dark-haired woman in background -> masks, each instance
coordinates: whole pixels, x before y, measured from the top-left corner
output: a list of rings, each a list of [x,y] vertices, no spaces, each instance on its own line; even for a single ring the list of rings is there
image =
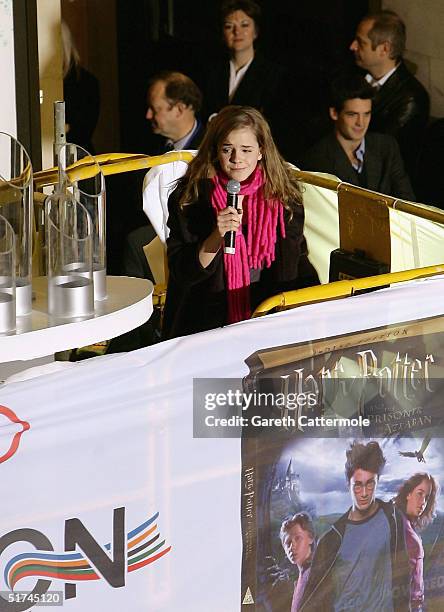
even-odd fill
[[[268,125],[260,113],[251,107],[230,106],[223,109],[210,123],[197,155],[169,198],[169,219],[170,235],[167,242],[169,270],[170,274],[163,323],[163,337],[169,338],[205,330],[247,319],[261,301],[279,292],[319,283],[317,275],[308,260],[306,243],[303,235],[304,213],[300,191],[291,169],[277,151]],[[231,178],[241,183],[239,200],[242,212],[226,206],[226,184]],[[227,231],[236,231],[235,255],[224,254],[222,246]]]
[[[255,50],[255,42],[258,37],[261,9],[254,0],[228,0],[222,3],[221,12],[222,30],[225,46],[229,56],[211,69],[204,92],[206,116],[212,116],[227,104],[252,106],[260,111],[270,123],[272,129],[286,97],[283,93],[285,68],[268,60]]]
[[[410,565],[411,578],[410,587],[410,599],[412,612],[422,612],[424,600],[424,580],[423,576],[424,550],[421,538],[417,532],[425,528],[433,521],[436,502],[437,486],[433,477],[427,473],[416,473],[403,483],[395,499],[395,503],[402,511],[405,518],[405,526],[406,542]]]

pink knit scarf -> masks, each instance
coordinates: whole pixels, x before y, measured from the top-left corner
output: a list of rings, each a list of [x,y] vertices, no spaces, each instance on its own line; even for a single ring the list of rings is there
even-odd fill
[[[235,243],[235,255],[224,254],[224,265],[227,293],[228,315],[228,323],[234,323],[251,317],[250,301],[250,270],[269,267],[275,258],[275,248],[278,222],[280,227],[281,235],[285,238],[285,229],[282,203],[278,200],[265,200],[263,190],[265,179],[262,169],[258,164],[255,170],[246,180],[242,182],[240,194],[245,196],[242,201],[243,213],[243,224],[246,230],[244,235],[240,226],[237,232]],[[229,179],[226,175],[219,171],[212,180],[214,185],[212,196],[212,205],[216,214],[226,207],[226,185]]]

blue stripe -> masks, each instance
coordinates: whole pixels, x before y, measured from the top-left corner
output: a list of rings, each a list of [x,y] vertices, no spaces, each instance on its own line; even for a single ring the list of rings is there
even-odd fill
[[[127,536],[127,540],[131,539],[142,531],[157,519],[159,515],[158,511],[154,516],[149,519],[144,523],[130,532],[129,532]]]
[[[21,553],[13,558],[6,564],[4,572],[4,579],[9,588],[10,586],[7,577],[9,570],[14,563],[24,559],[37,559],[57,561],[62,560],[66,561],[79,560],[84,559],[83,555],[79,553],[66,553],[62,554],[52,553]]]
[[[7,577],[9,570],[14,563],[24,559],[36,559],[56,561],[71,561],[85,559],[83,555],[79,553],[64,553],[60,554],[54,553],[23,553],[14,557],[6,564],[4,572],[4,579],[9,588],[10,586]],[[158,512],[138,527],[129,532],[127,536],[128,541],[139,534],[157,519],[160,513]],[[109,551],[111,550],[111,543],[105,544],[104,548]]]

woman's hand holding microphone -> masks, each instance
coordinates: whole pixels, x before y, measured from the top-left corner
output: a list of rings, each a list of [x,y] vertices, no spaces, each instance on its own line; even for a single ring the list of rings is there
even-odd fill
[[[203,243],[199,252],[199,258],[201,265],[205,268],[212,262],[216,254],[223,245],[223,240],[228,231],[236,232],[241,225],[242,221],[242,202],[243,196],[239,196],[238,201],[239,209],[230,206],[223,209],[217,214],[217,223],[216,227],[213,231]]]

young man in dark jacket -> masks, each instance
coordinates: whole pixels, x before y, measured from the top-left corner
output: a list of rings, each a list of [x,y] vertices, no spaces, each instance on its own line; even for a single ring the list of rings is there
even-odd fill
[[[410,610],[409,597],[410,572],[405,542],[403,523],[399,512],[394,505],[376,498],[376,491],[379,478],[386,460],[378,443],[373,441],[365,444],[355,441],[346,452],[345,472],[352,499],[352,506],[331,528],[320,540],[313,561],[310,574],[298,612],[329,612],[336,610],[355,612],[406,612]]]
[[[331,84],[329,113],[333,123],[333,130],[312,147],[301,160],[301,165],[304,169],[325,172],[335,175],[343,181],[398,198],[415,202],[415,196],[409,178],[406,173],[398,145],[391,135],[368,132],[372,111],[372,101],[374,97],[374,90],[360,73],[353,71],[341,74]]]

